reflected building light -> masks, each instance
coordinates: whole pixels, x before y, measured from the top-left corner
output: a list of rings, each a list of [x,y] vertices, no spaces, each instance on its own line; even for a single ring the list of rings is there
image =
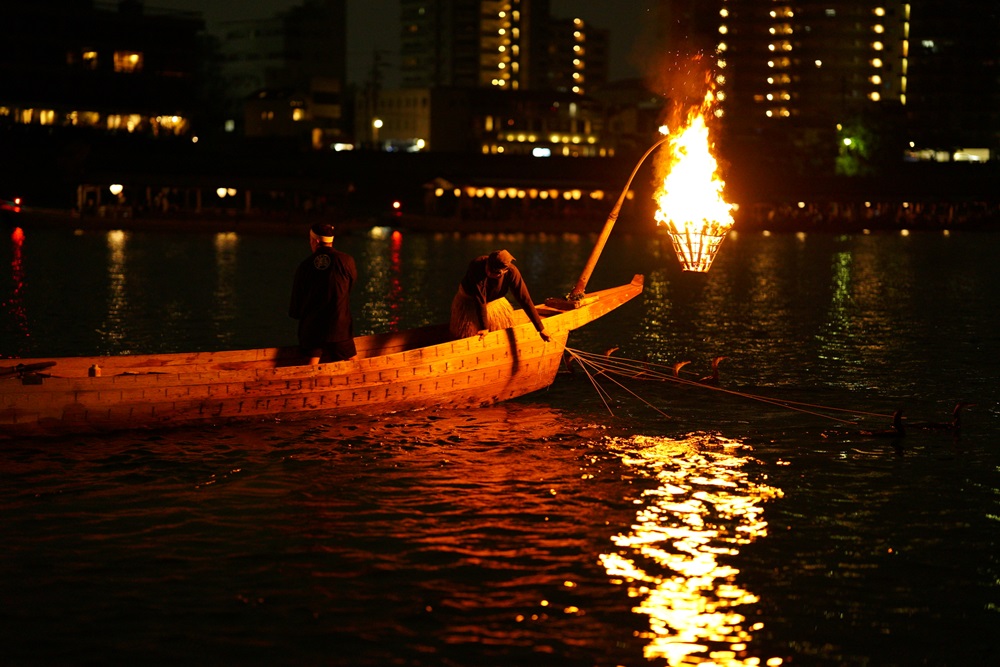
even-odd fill
[[[12,290],[8,298],[0,300],[0,305],[16,324],[16,328],[20,332],[21,344],[26,345],[31,334],[28,324],[27,310],[24,303],[25,274],[24,269],[23,256],[25,233],[21,227],[15,227],[11,233],[11,246],[12,250],[11,265],[11,280]],[[11,349],[4,351],[8,354],[15,354],[20,357],[26,351]]]
[[[125,353],[129,351],[124,348],[125,334],[124,322],[128,319],[129,302],[127,297],[126,258],[128,234],[122,230],[112,230],[107,233],[106,241],[109,252],[108,256],[107,275],[108,283],[107,292],[107,311],[101,332],[104,337],[113,346],[109,352]]]
[[[217,233],[214,238],[216,273],[216,287],[214,293],[215,307],[212,311],[211,319],[217,341],[225,347],[230,347],[234,339],[235,330],[232,324],[238,313],[237,290],[238,247],[239,237],[236,232]]]

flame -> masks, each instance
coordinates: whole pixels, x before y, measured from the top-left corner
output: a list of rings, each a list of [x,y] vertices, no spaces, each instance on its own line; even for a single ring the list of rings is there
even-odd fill
[[[707,272],[723,239],[734,224],[733,211],[736,206],[725,201],[723,194],[725,183],[719,175],[717,159],[711,153],[712,146],[707,119],[713,112],[715,97],[710,89],[701,105],[690,110],[685,121],[679,129],[671,133],[666,146],[666,163],[661,157],[660,168],[665,174],[654,196],[659,207],[654,216],[658,225],[663,225],[671,236],[679,259],[685,271]]]

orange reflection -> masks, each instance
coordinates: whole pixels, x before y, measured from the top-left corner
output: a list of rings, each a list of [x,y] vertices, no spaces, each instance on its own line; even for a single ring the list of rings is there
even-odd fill
[[[648,659],[666,659],[669,665],[761,665],[761,658],[749,656],[749,646],[762,624],[749,625],[742,610],[758,601],[758,597],[740,586],[737,569],[719,560],[740,553],[738,548],[768,534],[762,506],[767,499],[781,496],[781,490],[753,482],[742,468],[746,460],[741,454],[745,446],[739,442],[699,432],[682,439],[640,436],[610,440],[610,447],[620,453],[624,462],[654,476],[659,486],[643,492],[636,520],[628,533],[612,537],[618,549],[599,558],[613,581],[628,586],[630,596],[639,600],[632,611],[649,616],[650,630],[641,636],[648,642],[643,651]],[[762,664],[781,665],[781,658],[771,658]]]
[[[12,251],[11,268],[12,290],[8,298],[0,304],[9,314],[12,322],[16,322],[16,326],[22,335],[22,345],[26,344],[27,340],[30,336],[27,313],[24,301],[25,273],[23,263],[23,248],[25,237],[24,231],[19,227],[15,227],[11,233]],[[19,357],[24,351],[23,349],[18,351],[12,350],[5,350],[1,357],[14,354]]]
[[[389,322],[390,330],[395,331],[399,328],[401,305],[403,300],[402,279],[401,281],[402,269],[401,253],[402,247],[402,233],[398,230],[394,230],[390,238],[390,288],[387,299],[391,313]]]

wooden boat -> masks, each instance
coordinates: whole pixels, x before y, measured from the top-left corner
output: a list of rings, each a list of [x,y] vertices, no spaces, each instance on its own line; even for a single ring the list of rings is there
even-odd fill
[[[203,353],[26,359],[6,368],[0,367],[0,438],[69,434],[179,425],[345,414],[381,414],[430,407],[462,408],[488,405],[546,388],[554,382],[571,332],[617,308],[643,292],[643,277],[637,274],[630,283],[587,294],[585,288],[626,199],[630,185],[643,161],[670,137],[662,137],[640,158],[613,208],[571,293],[564,299],[550,299],[538,308],[551,341],[542,341],[524,311],[515,311],[515,326],[460,340],[451,338],[446,324],[355,338],[358,355],[353,360],[306,366],[295,348],[271,348]]]
[[[552,341],[543,342],[522,310],[516,311],[515,327],[455,341],[444,324],[356,338],[358,356],[352,360],[312,366],[304,365],[295,348],[274,348],[197,353],[25,359],[0,370],[0,438],[106,432],[114,430],[340,414],[379,414],[429,407],[467,407],[487,405],[546,388],[554,382],[570,332],[610,312],[641,293],[644,279],[637,274],[630,283],[588,294],[572,302],[551,299],[538,309]]]

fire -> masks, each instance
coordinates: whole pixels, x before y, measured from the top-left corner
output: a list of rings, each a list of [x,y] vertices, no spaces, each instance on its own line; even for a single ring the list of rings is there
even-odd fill
[[[734,223],[733,216],[734,205],[726,202],[723,196],[724,182],[718,174],[718,162],[711,152],[712,145],[706,118],[712,114],[715,97],[710,90],[701,105],[690,110],[683,126],[671,134],[666,146],[666,162],[661,158],[660,168],[665,174],[654,197],[658,205],[655,217],[657,224],[665,226],[672,239],[675,250],[684,270],[702,272],[708,271],[722,242]]]

